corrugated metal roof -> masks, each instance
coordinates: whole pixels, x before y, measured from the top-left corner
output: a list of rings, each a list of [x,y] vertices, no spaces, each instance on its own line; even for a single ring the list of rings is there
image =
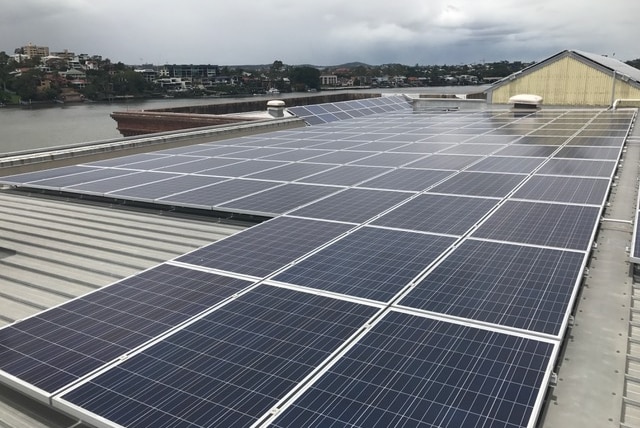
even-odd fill
[[[0,326],[24,318],[130,275],[241,230],[244,226],[221,223],[214,218],[176,217],[159,212],[134,210],[95,204],[67,201],[0,190],[0,308]],[[6,428],[63,427],[78,426],[76,421],[35,402],[0,384],[0,427]]]
[[[577,50],[565,50],[533,64],[523,69],[503,78],[496,82],[484,92],[491,92],[496,88],[510,81],[515,77],[519,75],[528,73],[546,65],[551,61],[554,61],[567,56],[578,56],[589,61],[595,65],[614,71],[621,76],[627,76],[632,81],[640,85],[640,70],[637,69],[617,59],[583,51]]]
[[[625,63],[617,59],[611,57],[600,55],[578,50],[573,50],[573,52],[584,57],[605,67],[615,71],[621,75],[625,75],[639,83],[640,81],[640,70]]]

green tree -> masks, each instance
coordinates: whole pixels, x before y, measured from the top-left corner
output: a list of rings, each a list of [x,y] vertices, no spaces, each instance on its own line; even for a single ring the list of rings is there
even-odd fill
[[[627,64],[638,69],[640,69],[640,58],[637,59],[628,61],[625,63]]]
[[[11,82],[11,89],[23,100],[39,100],[39,96],[38,89],[39,83],[42,77],[42,73],[38,70],[32,69],[23,73]]]
[[[290,70],[289,76],[292,86],[296,90],[300,90],[313,89],[320,90],[320,71],[314,67],[306,66],[302,66],[300,67],[295,67]]]

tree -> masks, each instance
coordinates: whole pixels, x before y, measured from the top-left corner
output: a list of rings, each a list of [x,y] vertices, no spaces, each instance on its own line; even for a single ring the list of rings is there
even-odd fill
[[[302,66],[300,67],[295,67],[290,70],[289,77],[292,85],[295,90],[300,90],[313,89],[320,90],[320,71],[314,67],[306,66]]]
[[[628,61],[625,63],[627,64],[638,69],[640,69],[640,58],[637,59]]]
[[[2,91],[6,92],[7,88],[7,83],[9,79],[10,65],[10,57],[4,51],[0,51],[0,83]]]

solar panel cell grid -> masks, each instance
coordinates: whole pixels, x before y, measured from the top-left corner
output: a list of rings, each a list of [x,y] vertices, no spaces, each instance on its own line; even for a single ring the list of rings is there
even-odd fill
[[[419,309],[554,335],[559,335],[569,309],[570,300],[579,279],[585,255],[581,253],[499,243],[468,240],[455,250],[404,298],[398,304]]]
[[[175,204],[182,204],[202,207],[209,210],[212,206],[220,206],[224,203],[231,200],[236,199],[271,188],[281,185],[281,183],[253,180],[242,180],[238,179],[218,183],[193,190],[188,191],[163,197],[158,200],[159,202]]]
[[[227,179],[220,177],[199,176],[189,175],[182,175],[167,180],[157,181],[146,184],[115,190],[109,193],[110,196],[125,197],[133,199],[142,199],[151,201],[174,194],[190,190],[196,189],[200,187],[211,185]],[[155,175],[160,175],[160,172]],[[168,174],[161,174],[164,176]]]
[[[250,282],[168,265],[162,265],[21,322],[0,331],[0,368],[50,393],[62,387],[106,363],[138,346],[243,289],[249,286]]]
[[[472,328],[395,312],[391,312],[356,344],[349,352],[273,422],[273,426],[281,427],[302,426],[364,426],[461,427],[490,426],[519,427],[530,426],[535,419],[533,410],[537,397],[543,392],[545,375],[554,347],[549,343]]]
[[[246,230],[235,235],[179,257],[177,261],[205,267],[209,267],[251,276],[265,277],[349,230],[352,226],[339,223],[283,217],[279,217]]]
[[[385,229],[365,227],[333,243],[324,249],[275,276],[274,280],[343,294],[385,302],[391,299],[419,273],[438,257],[456,239],[447,237]]]
[[[187,424],[191,426],[249,426],[269,410],[374,314],[377,308],[274,287],[262,286],[242,296],[200,320],[80,387],[64,395],[65,400],[124,426],[174,426]]]
[[[359,185],[361,187],[396,190],[417,191],[424,190],[451,175],[452,171],[414,169],[401,169],[395,169],[377,178],[365,182]]]
[[[344,191],[290,213],[292,215],[313,218],[360,223],[364,222],[388,209],[402,201],[409,198],[412,194],[397,192],[376,190],[360,189],[348,189]]]
[[[512,197],[537,201],[548,201],[586,204],[601,205],[609,189],[609,181],[605,179],[589,178],[546,176],[533,175]]]
[[[221,209],[225,208],[230,211],[261,213],[267,216],[271,216],[282,214],[316,200],[334,193],[343,189],[339,187],[323,186],[290,183],[249,196],[241,198],[225,203],[217,208]]]
[[[527,178],[527,175],[474,172],[467,172],[463,171],[453,176],[430,190],[436,193],[446,193],[477,196],[494,197],[503,197],[511,192],[523,181]]]
[[[492,209],[499,201],[491,199],[463,197],[457,196],[429,194],[428,193],[419,196],[403,204],[371,223],[377,225],[429,232],[456,235],[461,235],[466,232]]]
[[[587,250],[598,222],[600,207],[582,206],[518,201],[507,201],[483,223],[473,235],[477,237],[553,247],[573,249],[585,251]]]

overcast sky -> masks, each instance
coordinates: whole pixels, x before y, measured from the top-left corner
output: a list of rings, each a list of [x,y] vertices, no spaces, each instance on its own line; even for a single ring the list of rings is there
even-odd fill
[[[223,65],[270,64],[277,59],[287,64],[335,65],[355,61],[371,64],[400,63],[408,65],[465,64],[506,60],[539,61],[566,49],[576,49],[599,54],[613,55],[623,61],[640,58],[640,0],[489,0],[321,0],[183,0],[172,2],[148,0],[4,0],[0,12],[0,50],[12,54],[15,48],[31,43],[48,47],[53,51],[69,50],[76,53],[96,54],[126,64],[204,63]]]

